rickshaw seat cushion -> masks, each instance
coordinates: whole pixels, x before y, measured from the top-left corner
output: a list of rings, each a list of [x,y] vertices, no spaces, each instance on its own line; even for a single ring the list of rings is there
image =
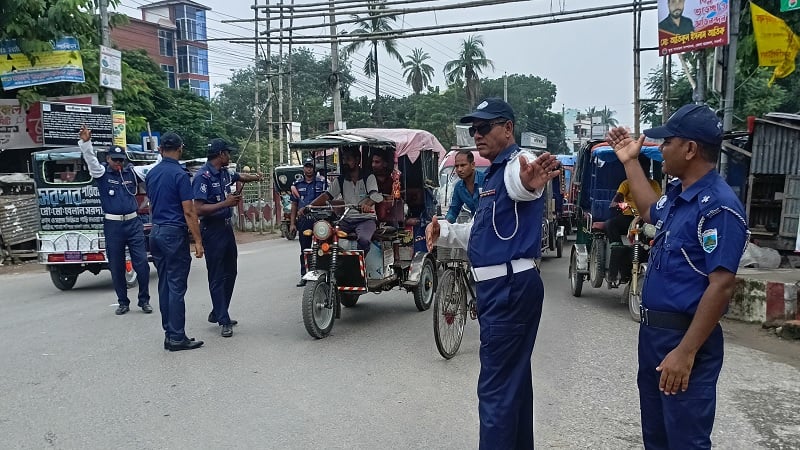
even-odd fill
[[[601,221],[596,221],[598,222],[592,222],[592,223],[591,227],[592,231],[603,231],[605,228],[605,222]]]
[[[603,222],[611,217],[612,213],[610,206],[612,200],[616,194],[616,189],[597,189],[592,191],[591,210],[592,217]]]

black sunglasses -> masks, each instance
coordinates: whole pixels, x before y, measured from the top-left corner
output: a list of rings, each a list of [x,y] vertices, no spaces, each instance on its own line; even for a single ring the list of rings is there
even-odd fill
[[[504,121],[487,122],[477,126],[473,126],[469,127],[468,131],[470,137],[474,137],[476,133],[480,133],[481,136],[486,136],[492,130],[494,126],[501,125],[505,125],[509,120],[502,120]]]

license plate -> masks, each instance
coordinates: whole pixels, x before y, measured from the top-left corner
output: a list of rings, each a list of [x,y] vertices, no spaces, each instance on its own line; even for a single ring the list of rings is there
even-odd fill
[[[82,261],[82,253],[77,251],[66,251],[64,254],[64,260],[72,262],[73,261]]]

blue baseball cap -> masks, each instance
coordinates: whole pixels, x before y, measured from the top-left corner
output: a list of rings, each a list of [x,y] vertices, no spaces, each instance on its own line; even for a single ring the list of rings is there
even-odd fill
[[[678,109],[668,120],[665,125],[643,131],[647,137],[658,139],[665,139],[671,137],[678,137],[696,141],[713,146],[721,145],[723,138],[723,126],[715,112],[705,105],[687,104]]]
[[[126,158],[126,154],[125,150],[121,147],[117,146],[114,146],[110,148],[108,152],[108,156],[112,159],[120,160],[124,160]]]
[[[306,166],[314,167],[315,166],[314,161],[312,158],[307,158],[304,162],[303,166],[305,167]]]
[[[502,117],[515,122],[515,118],[513,110],[509,104],[500,98],[492,97],[484,100],[477,106],[475,111],[470,114],[465,116],[460,119],[460,123],[470,123],[477,119],[489,120]]]
[[[173,132],[168,132],[162,136],[160,142],[160,146],[162,150],[175,150],[179,149],[183,145],[183,141],[181,137],[177,133]]]
[[[208,146],[207,155],[210,157],[215,156],[225,151],[231,152],[232,150],[231,146],[224,140],[220,138],[212,139]]]

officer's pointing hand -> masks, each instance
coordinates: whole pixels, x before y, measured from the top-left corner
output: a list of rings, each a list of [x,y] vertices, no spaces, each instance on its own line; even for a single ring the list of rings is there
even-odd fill
[[[559,163],[556,157],[547,152],[545,152],[533,161],[529,163],[525,156],[519,156],[520,170],[520,178],[523,186],[530,191],[534,191],[543,187],[549,181],[560,175]]]
[[[428,252],[432,251],[440,235],[440,226],[438,220],[436,216],[434,216],[431,223],[427,225],[425,232],[427,246]]]
[[[621,127],[611,128],[606,137],[607,140],[614,150],[619,160],[624,164],[625,162],[637,159],[645,139],[645,134],[641,135],[637,141],[633,139],[627,129]]]
[[[87,142],[91,140],[91,130],[87,128],[86,128],[85,124],[81,126],[81,128],[79,134],[80,139],[84,142]]]

